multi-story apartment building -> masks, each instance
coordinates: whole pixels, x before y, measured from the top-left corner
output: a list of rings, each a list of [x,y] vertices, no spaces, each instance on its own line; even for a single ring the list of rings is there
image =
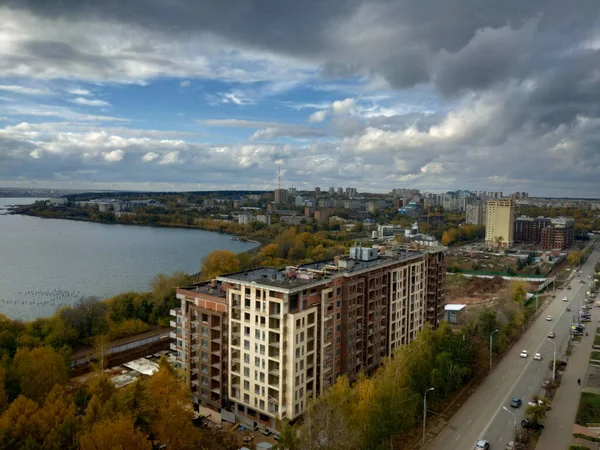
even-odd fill
[[[485,240],[487,245],[492,247],[497,246],[508,248],[513,247],[514,237],[514,227],[515,205],[513,201],[508,199],[490,200],[486,202],[486,235]]]
[[[542,230],[547,227],[551,226],[551,218],[537,217],[536,218],[525,216],[520,216],[515,219],[514,224],[514,243],[532,244],[534,245],[540,243],[541,240]]]
[[[435,328],[443,317],[444,303],[444,257],[442,249],[433,249],[425,252],[355,247],[347,256],[280,270],[264,268],[221,276],[213,283],[178,289],[177,294],[182,300],[182,308],[176,312],[178,319],[178,361],[189,370],[195,400],[214,409],[225,408],[235,414],[236,419],[253,426],[274,430],[279,419],[297,419],[305,410],[312,395],[320,395],[343,373],[354,379],[361,371],[372,372],[398,347],[410,343],[428,322]],[[227,350],[227,354],[205,353],[197,346],[204,341],[189,341],[194,336],[186,331],[187,323],[203,332],[198,317],[207,319],[211,331],[216,331],[212,326],[226,320],[226,338],[219,347],[211,340],[206,343],[210,349]],[[208,378],[203,372],[203,356],[214,358],[207,362],[227,361],[227,380]],[[222,375],[222,367],[210,365],[208,375]],[[205,297],[210,291],[215,298],[214,305]],[[224,337],[214,332],[215,339]]]
[[[284,204],[288,202],[288,190],[279,188],[274,190],[274,202],[277,204]]]
[[[553,249],[563,250],[569,248],[574,242],[574,219],[560,217],[551,219],[551,226],[544,228],[541,233],[541,246],[542,250],[555,250]]]
[[[466,223],[469,224],[480,225],[484,225],[486,216],[485,215],[485,207],[483,203],[479,203],[466,204]]]

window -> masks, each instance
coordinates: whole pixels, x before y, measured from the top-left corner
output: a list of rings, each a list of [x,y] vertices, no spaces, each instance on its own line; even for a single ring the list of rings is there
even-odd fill
[[[243,382],[244,388],[245,390],[249,390],[250,388],[250,384],[248,380],[244,380],[244,384]]]
[[[248,367],[244,367],[244,376],[246,377],[250,377],[250,369]]]
[[[244,349],[246,350],[250,350],[250,342],[248,340],[244,340]]]
[[[244,403],[247,403],[248,405],[249,401],[249,396],[248,394],[244,394]]]
[[[244,332],[245,336],[250,336],[250,327],[245,326],[244,328]]]
[[[261,339],[261,335],[260,330],[255,330],[255,339],[259,340]]]
[[[260,359],[259,357],[255,357],[255,365],[256,367],[260,367]]]
[[[249,354],[244,353],[244,358],[243,356],[244,363],[248,363],[249,365],[250,361],[250,357]]]
[[[260,386],[257,384],[255,384],[255,393],[256,395],[260,395]]]
[[[247,322],[251,321],[250,320],[250,313],[245,313],[244,316],[244,320]]]
[[[336,307],[339,308],[341,308],[342,305],[341,300],[338,300],[336,303]]]

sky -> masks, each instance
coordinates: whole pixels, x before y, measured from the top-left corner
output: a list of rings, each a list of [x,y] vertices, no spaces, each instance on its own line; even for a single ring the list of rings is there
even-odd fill
[[[312,0],[292,1],[270,0],[187,1],[181,0],[64,0],[57,2],[4,0],[0,6],[0,187],[149,190],[274,189],[280,165],[283,188],[354,187],[363,192],[386,192],[398,187],[437,192],[460,189],[512,192],[525,191],[538,196],[600,197],[600,9],[596,0]]]

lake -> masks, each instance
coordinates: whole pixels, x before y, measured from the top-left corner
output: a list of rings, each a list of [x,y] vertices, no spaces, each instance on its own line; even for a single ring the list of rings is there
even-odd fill
[[[256,244],[231,240],[231,236],[207,231],[185,229],[103,224],[5,214],[8,205],[33,203],[37,199],[27,198],[0,198],[0,313],[14,319],[30,320],[52,315],[58,306],[72,303],[82,296],[109,297],[128,291],[149,291],[149,281],[158,273],[170,273],[181,270],[190,273],[198,273],[203,256],[217,249],[226,249],[237,253],[251,249]]]

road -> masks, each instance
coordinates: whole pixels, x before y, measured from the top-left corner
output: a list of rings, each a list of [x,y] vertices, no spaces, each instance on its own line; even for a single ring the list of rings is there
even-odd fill
[[[554,346],[550,341],[555,342],[557,351],[557,361],[560,356],[560,349],[564,347],[569,338],[569,331],[574,313],[577,315],[590,280],[587,276],[593,272],[594,265],[600,253],[595,250],[581,269],[583,274],[571,281],[572,290],[556,290],[556,297],[539,316],[475,392],[452,418],[448,424],[427,448],[431,450],[472,450],[478,439],[486,439],[490,444],[491,450],[504,449],[505,444],[513,438],[515,428],[512,413],[515,417],[518,430],[527,404],[533,394],[540,394],[542,381],[551,377],[552,372],[548,363],[552,361]],[[510,402],[513,397],[522,398],[523,405],[517,409],[510,408]],[[546,339],[549,331],[554,331],[557,336],[552,340]],[[529,354],[528,358],[522,358],[518,355],[525,348]],[[542,354],[542,361],[533,360],[533,355],[537,352]],[[547,314],[553,317],[552,321],[546,321]],[[561,301],[564,296],[568,296],[569,302]],[[572,312],[566,312],[567,306],[571,306]],[[510,412],[503,410],[504,405]],[[583,285],[580,280],[587,281]]]

